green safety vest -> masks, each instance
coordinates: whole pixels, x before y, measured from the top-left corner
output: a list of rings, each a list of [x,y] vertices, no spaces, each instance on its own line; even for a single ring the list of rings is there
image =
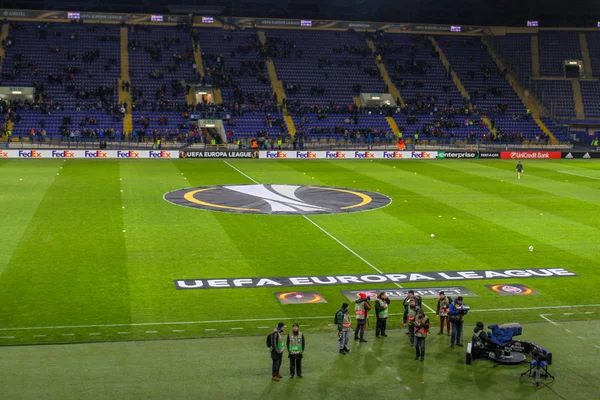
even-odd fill
[[[361,301],[360,303],[355,303],[355,315],[357,320],[364,320],[366,316],[364,302]]]
[[[388,318],[388,312],[389,312],[388,308],[383,308],[379,310],[378,318],[383,319]],[[382,300],[383,299],[377,298],[377,300],[376,300],[380,307],[383,307],[387,305],[387,303]]]
[[[161,144],[161,139],[158,139],[156,143],[159,147]]]
[[[282,141],[280,138],[278,141],[277,139],[277,143],[280,147],[282,145]]]
[[[293,333],[288,334],[289,342],[289,347],[288,349],[290,354],[300,354],[303,352],[302,345],[302,340],[303,336],[302,332],[298,332],[298,335],[294,335]]]
[[[238,146],[239,145],[241,144],[241,140],[239,138],[237,141]]]
[[[414,134],[414,137],[417,141],[419,137],[419,134]]]
[[[398,133],[398,138],[401,139],[403,138],[403,133],[401,132]]]
[[[417,329],[415,326],[415,336],[417,337],[421,337],[425,338],[427,336],[428,332],[424,327]],[[429,317],[425,316],[423,320],[422,324],[425,325],[425,323],[429,321]]]
[[[276,348],[274,349],[279,353],[283,353],[285,344],[284,345],[283,336],[280,332],[274,332],[274,334],[278,335],[278,343]]]
[[[212,139],[211,142],[212,145],[216,145],[216,140],[214,139]]]
[[[593,146],[596,146],[597,148],[598,144],[598,139],[595,139],[593,142]]]
[[[528,115],[532,112],[531,111],[528,107],[526,110],[527,115]]]

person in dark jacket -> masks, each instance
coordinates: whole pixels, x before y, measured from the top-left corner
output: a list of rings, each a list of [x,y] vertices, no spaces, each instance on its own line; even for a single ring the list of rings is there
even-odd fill
[[[290,378],[293,378],[296,373],[299,378],[302,378],[302,363],[303,353],[305,350],[305,337],[303,333],[299,331],[299,326],[296,322],[293,325],[292,331],[287,337],[287,346],[289,354],[290,364]]]
[[[451,348],[454,348],[455,343],[458,347],[463,347],[462,340],[462,333],[464,322],[464,315],[466,315],[469,309],[466,305],[463,304],[463,300],[462,296],[458,296],[454,301],[454,302],[450,304],[449,313],[451,320],[452,327],[451,340]]]
[[[484,329],[484,324],[481,322],[477,322],[474,330],[474,334],[472,338],[472,355],[473,359],[486,357],[487,353],[491,350],[493,350],[497,356],[499,353],[499,348],[493,342],[490,336]]]
[[[338,327],[338,332],[339,354],[345,355],[350,352],[349,348],[347,346],[350,339],[351,319],[349,313],[349,303],[343,303],[341,308],[336,314],[336,323]]]
[[[284,347],[285,345],[283,337],[283,333],[285,329],[285,325],[283,322],[279,322],[273,333],[271,335],[271,344],[270,351],[271,349],[272,369],[272,380],[278,381],[283,377],[280,373],[280,367],[282,362]]]
[[[390,303],[390,299],[388,297],[386,292],[381,292],[377,297],[375,305],[376,315],[377,320],[376,331],[376,337],[387,337],[386,330],[387,320],[389,313],[388,307]]]

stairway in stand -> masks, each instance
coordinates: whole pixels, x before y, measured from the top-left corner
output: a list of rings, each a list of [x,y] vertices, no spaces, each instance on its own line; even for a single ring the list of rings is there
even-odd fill
[[[128,137],[133,129],[132,107],[131,102],[131,94],[130,90],[124,90],[122,83],[123,81],[130,82],[129,67],[128,27],[120,27],[120,46],[121,68],[121,72],[120,81],[118,82],[119,94],[119,104],[126,104],[126,111],[123,120],[123,137]]]

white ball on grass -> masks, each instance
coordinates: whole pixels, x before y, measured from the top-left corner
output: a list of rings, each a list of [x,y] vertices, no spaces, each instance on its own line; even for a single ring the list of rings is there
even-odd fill
[[[529,250],[531,253],[534,249],[534,247],[533,246],[529,246]]]
[[[431,238],[435,238],[435,235],[433,234],[430,235]]]

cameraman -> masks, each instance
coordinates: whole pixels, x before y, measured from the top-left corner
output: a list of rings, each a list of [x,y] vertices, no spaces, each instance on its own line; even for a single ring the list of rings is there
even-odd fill
[[[414,335],[416,340],[415,347],[416,351],[416,355],[415,360],[420,359],[420,361],[424,361],[425,351],[425,339],[429,331],[430,325],[429,318],[425,315],[423,310],[419,309],[417,312],[417,316],[414,322],[415,331]]]
[[[415,340],[415,320],[417,313],[418,308],[416,302],[417,301],[413,298],[409,301],[408,308],[407,318],[408,326],[408,332],[410,340],[410,347],[414,346]]]
[[[493,348],[495,352],[498,352],[497,345],[496,347],[488,334],[484,329],[484,326],[482,322],[477,322],[474,330],[474,334],[472,340],[473,345],[472,352],[473,359],[485,357],[486,353],[486,350]]]
[[[415,296],[414,291],[409,289],[408,293],[403,302],[404,308],[403,321],[403,325],[406,326],[407,324],[407,320],[409,309],[409,304],[411,300],[415,301],[418,308],[422,308],[422,300],[420,296]],[[409,334],[409,332],[406,333]]]
[[[458,347],[463,347],[462,340],[462,333],[464,321],[464,314],[465,316],[470,308],[463,304],[463,300],[462,296],[458,296],[450,306],[449,311],[450,321],[452,325],[451,342],[451,348],[454,348],[455,343]]]

